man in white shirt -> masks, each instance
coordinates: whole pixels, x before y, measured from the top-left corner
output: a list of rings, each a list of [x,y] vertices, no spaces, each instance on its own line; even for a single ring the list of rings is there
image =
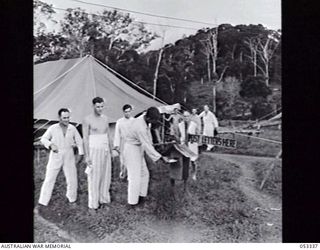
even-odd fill
[[[155,162],[161,159],[165,162],[168,162],[168,158],[163,156],[155,150],[152,144],[151,132],[150,129],[152,124],[156,124],[160,118],[160,114],[159,110],[155,107],[150,107],[145,113],[138,117],[133,120],[129,129],[125,140],[123,152],[124,158],[128,173],[128,203],[130,208],[134,208],[138,203],[142,203],[147,195],[149,180],[149,173],[144,157],[144,152],[146,152],[151,159]]]
[[[123,111],[124,117],[121,118],[117,120],[115,127],[114,146],[114,150],[115,150],[119,153],[120,159],[120,178],[125,178],[127,170],[125,164],[123,154],[123,148],[125,139],[127,135],[129,129],[134,118],[131,116],[132,106],[128,104],[125,104],[122,109]]]
[[[184,120],[183,121],[179,123],[179,129],[181,137],[180,138],[180,143],[183,144],[187,145],[188,147],[196,156],[190,158],[192,169],[192,179],[196,181],[197,161],[199,153],[198,146],[198,142],[188,142],[188,134],[191,134],[196,135],[200,134],[200,130],[197,123],[193,120],[191,120],[191,116],[189,111],[184,111],[183,116],[184,116]]]
[[[41,143],[50,150],[49,160],[47,165],[46,174],[40,193],[39,204],[47,206],[50,201],[56,178],[62,167],[67,183],[67,190],[66,195],[70,203],[74,203],[77,198],[77,174],[75,157],[73,148],[76,146],[78,148],[78,152],[80,156],[78,162],[82,159],[83,153],[83,142],[78,131],[73,125],[69,124],[70,116],[70,110],[63,108],[58,111],[59,119],[59,123],[50,126],[41,138]]]
[[[201,131],[201,120],[198,114],[197,113],[197,109],[195,108],[192,109],[192,114],[190,115],[190,119],[196,123],[198,128],[199,132]]]
[[[203,135],[206,136],[214,136],[214,131],[218,126],[218,121],[216,117],[213,112],[210,111],[208,105],[204,105],[204,111],[198,116],[203,119]],[[207,146],[207,151],[210,151],[213,147],[213,145],[209,144]]]

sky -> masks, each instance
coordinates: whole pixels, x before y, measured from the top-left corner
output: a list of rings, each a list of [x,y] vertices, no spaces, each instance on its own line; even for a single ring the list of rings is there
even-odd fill
[[[261,24],[270,29],[281,29],[281,0],[81,0],[84,2],[98,4],[135,11],[170,17],[189,19],[197,21],[211,23],[212,25],[208,25],[148,16],[134,13],[130,14],[138,21],[168,25],[188,27],[195,29],[189,29],[169,27],[164,27],[152,25],[145,25],[149,30],[153,31],[162,36],[164,33],[164,44],[173,43],[184,36],[195,34],[197,30],[205,27],[214,27],[218,24],[228,23],[232,25],[245,24]],[[72,0],[40,0],[59,8],[74,8],[79,7],[86,10],[89,13],[93,13],[100,12],[104,9],[113,10],[111,9],[82,3]],[[162,46],[162,38],[157,38],[148,49],[156,49]],[[56,19],[62,18],[64,12],[59,10],[54,10],[57,12]]]

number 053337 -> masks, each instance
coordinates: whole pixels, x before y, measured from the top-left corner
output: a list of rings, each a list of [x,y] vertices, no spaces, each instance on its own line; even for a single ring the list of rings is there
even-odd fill
[[[300,248],[307,249],[313,248],[317,248],[318,246],[318,244],[306,243],[302,244],[300,244]]]

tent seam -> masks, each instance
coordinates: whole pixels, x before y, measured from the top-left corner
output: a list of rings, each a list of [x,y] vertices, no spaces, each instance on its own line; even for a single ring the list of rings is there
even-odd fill
[[[49,83],[47,85],[43,87],[39,90],[34,93],[34,95],[35,95],[42,91],[51,85],[63,76],[69,73],[70,72],[77,66],[82,62],[85,61],[83,60],[89,56],[85,56],[87,57],[82,58],[82,60],[77,63],[70,68],[70,69],[65,72]]]

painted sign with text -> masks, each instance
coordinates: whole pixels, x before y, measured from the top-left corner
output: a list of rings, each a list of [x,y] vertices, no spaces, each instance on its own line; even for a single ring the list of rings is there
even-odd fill
[[[188,142],[192,142],[190,143],[196,142],[200,144],[211,144],[211,145],[223,147],[228,148],[236,148],[237,144],[237,141],[233,139],[224,138],[207,136],[200,135],[188,134]]]

